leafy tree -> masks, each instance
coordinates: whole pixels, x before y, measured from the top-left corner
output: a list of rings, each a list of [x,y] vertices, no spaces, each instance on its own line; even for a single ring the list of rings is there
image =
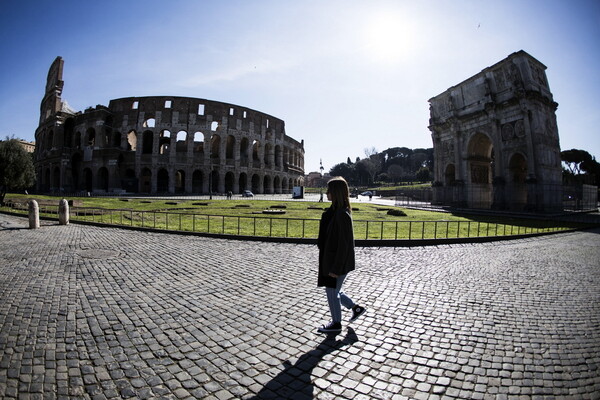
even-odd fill
[[[561,156],[565,180],[574,183],[588,183],[598,185],[600,185],[600,165],[591,154],[584,150],[576,149],[569,150],[561,151]]]
[[[346,163],[340,163],[335,165],[331,168],[329,172],[331,176],[341,176],[345,179],[350,183],[355,181],[355,171],[354,166]]]
[[[31,187],[35,182],[35,172],[32,159],[30,155],[19,143],[17,139],[7,137],[5,141],[0,142],[0,204],[4,205],[4,199],[8,190],[22,190]]]
[[[561,157],[563,164],[566,168],[570,172],[574,175],[578,175],[587,172],[587,168],[592,167],[592,161],[594,161],[591,155],[587,151],[576,149],[572,149],[570,150],[566,150],[561,152]]]
[[[398,164],[391,164],[387,169],[387,173],[390,178],[393,182],[395,184],[402,179],[402,178],[405,174],[404,168]]]
[[[356,164],[356,168],[357,174],[361,184],[370,184],[374,182],[375,176],[379,171],[379,167],[376,162],[369,158],[368,159],[364,159],[360,161]]]
[[[421,182],[425,182],[430,180],[431,173],[428,167],[422,167],[417,171],[416,176],[417,180]]]

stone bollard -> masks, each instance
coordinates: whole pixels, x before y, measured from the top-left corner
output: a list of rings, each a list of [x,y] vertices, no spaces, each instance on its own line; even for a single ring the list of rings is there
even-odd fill
[[[62,225],[68,225],[69,221],[69,205],[67,200],[66,199],[62,199],[59,203],[59,224]]]
[[[32,229],[36,229],[40,228],[39,213],[39,209],[37,201],[33,200],[30,200],[28,205],[29,221],[29,228]]]

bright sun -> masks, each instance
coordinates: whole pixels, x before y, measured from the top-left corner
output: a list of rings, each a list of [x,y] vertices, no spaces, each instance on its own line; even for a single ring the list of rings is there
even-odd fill
[[[414,45],[415,40],[413,27],[401,16],[397,13],[390,13],[388,14],[379,14],[372,17],[367,22],[364,33],[364,46],[367,56],[374,62],[382,64],[398,64],[403,58],[408,57]]]

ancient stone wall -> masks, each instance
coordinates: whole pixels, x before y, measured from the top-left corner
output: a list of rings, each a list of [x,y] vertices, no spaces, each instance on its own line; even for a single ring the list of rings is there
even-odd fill
[[[430,127],[434,148],[434,172],[436,199],[439,203],[481,208],[524,209],[543,211],[559,210],[562,206],[561,193],[562,178],[559,140],[555,113],[557,106],[550,91],[545,73],[546,67],[524,51],[519,51],[437,96],[430,99]]]
[[[77,113],[61,103],[60,93],[52,82],[62,81],[62,59],[58,58],[49,72],[47,90],[41,108],[42,112],[40,125],[36,132],[36,167],[38,174],[38,190],[49,192],[87,192],[110,193],[121,192],[162,193],[176,193],[241,192],[248,189],[256,193],[290,193],[293,186],[301,185],[304,173],[304,144],[286,135],[284,120],[238,105],[196,98],[167,96],[131,97],[111,100],[108,107],[101,105]],[[57,102],[63,105],[48,109]]]

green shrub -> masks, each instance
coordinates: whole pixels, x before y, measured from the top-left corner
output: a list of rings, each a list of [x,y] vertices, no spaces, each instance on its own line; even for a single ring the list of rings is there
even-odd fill
[[[387,215],[398,216],[407,216],[407,214],[403,211],[399,209],[390,209],[387,211]]]

